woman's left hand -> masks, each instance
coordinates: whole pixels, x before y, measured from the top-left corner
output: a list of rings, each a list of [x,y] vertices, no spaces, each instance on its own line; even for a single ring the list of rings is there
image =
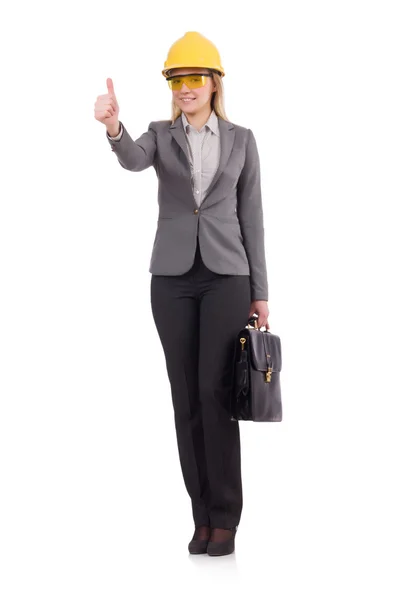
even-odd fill
[[[269,313],[268,302],[264,300],[256,300],[251,303],[249,318],[255,313],[258,314],[257,322],[258,324],[258,328],[265,326],[266,330],[270,329],[268,319]]]

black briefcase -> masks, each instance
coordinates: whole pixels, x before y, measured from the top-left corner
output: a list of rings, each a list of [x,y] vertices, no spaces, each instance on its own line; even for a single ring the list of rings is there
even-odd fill
[[[282,418],[282,408],[280,378],[280,373],[282,365],[281,346],[280,337],[267,330],[258,329],[256,318],[252,317],[248,321],[248,325],[237,334],[235,346],[233,369],[233,381],[231,401],[231,420],[248,420],[260,422],[280,422]]]

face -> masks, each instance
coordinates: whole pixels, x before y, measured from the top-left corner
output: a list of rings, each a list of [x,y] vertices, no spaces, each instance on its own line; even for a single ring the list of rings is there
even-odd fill
[[[207,78],[205,86],[199,88],[189,89],[184,82],[181,90],[172,90],[173,98],[174,101],[183,112],[189,114],[194,114],[206,107],[210,106],[212,95],[216,88],[212,77]],[[194,73],[198,73],[203,74],[210,73],[209,69],[196,67],[188,67],[186,68],[182,68],[172,69],[170,75],[180,75]],[[184,101],[184,98],[191,98],[191,100]]]

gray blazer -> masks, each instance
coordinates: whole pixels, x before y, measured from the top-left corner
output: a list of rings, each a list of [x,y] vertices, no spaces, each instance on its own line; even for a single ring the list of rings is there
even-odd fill
[[[208,268],[217,274],[250,275],[251,291],[251,300],[268,300],[268,288],[264,241],[263,210],[262,206],[259,157],[256,142],[252,131],[218,117],[221,147],[219,166],[200,207],[196,203],[192,188],[188,149],[181,116],[174,120],[151,121],[147,131],[134,141],[122,122],[124,131],[119,141],[115,141],[106,136],[122,167],[131,171],[141,171],[153,165],[158,178],[158,195],[159,213],[149,270],[154,275],[179,275],[188,271],[193,264],[198,236],[203,261]]]

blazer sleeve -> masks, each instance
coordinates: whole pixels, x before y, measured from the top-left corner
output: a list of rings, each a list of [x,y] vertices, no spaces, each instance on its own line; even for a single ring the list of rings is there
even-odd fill
[[[108,132],[107,134],[108,138],[110,140],[118,141],[120,140],[123,133],[123,126],[120,120],[119,122],[120,128],[120,131],[118,135],[114,137],[109,136]]]
[[[106,130],[106,137],[112,149],[115,153],[119,162],[123,168],[132,171],[141,171],[153,165],[156,159],[157,143],[157,137],[153,120],[148,127],[148,131],[144,132],[139,138],[134,141],[129,134],[124,124],[120,120],[121,128],[121,136],[119,140],[112,139]]]
[[[265,246],[261,186],[260,163],[256,141],[252,131],[248,129],[245,163],[240,175],[237,185],[237,194],[238,202],[237,206],[238,216],[243,237],[243,241],[250,267],[251,301],[258,300],[268,300],[268,288],[267,271],[265,255]]]

